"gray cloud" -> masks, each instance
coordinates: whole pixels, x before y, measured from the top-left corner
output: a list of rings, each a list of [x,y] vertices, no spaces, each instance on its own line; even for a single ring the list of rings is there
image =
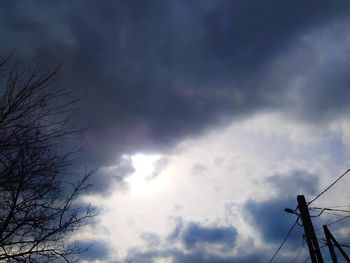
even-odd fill
[[[192,169],[191,173],[194,175],[202,175],[207,171],[207,167],[205,165],[198,163],[196,164],[192,167]]]
[[[154,233],[147,232],[143,233],[142,233],[140,237],[142,237],[140,238],[146,242],[148,246],[156,246],[160,244],[161,240],[160,236]]]
[[[133,166],[132,161],[129,157],[121,157],[114,166],[108,167],[102,167],[96,170],[89,180],[92,187],[87,189],[87,193],[95,193],[110,194],[108,190],[114,189],[114,191],[116,186],[120,189],[126,189],[128,186],[124,180],[136,170]]]
[[[296,208],[297,204],[296,197],[299,193],[308,196],[314,195],[318,190],[318,179],[315,175],[305,171],[293,171],[289,174],[282,174],[270,176],[265,180],[272,186],[272,191],[277,190],[277,196],[269,200],[259,202],[251,200],[247,201],[244,207],[247,218],[256,229],[261,234],[263,239],[267,242],[276,243],[280,242],[282,237],[280,233],[287,233],[293,222],[296,218],[295,216],[284,212],[284,208]],[[289,240],[289,245],[294,248],[300,245],[300,242],[303,232],[300,226],[293,234]]]
[[[169,164],[169,160],[166,158],[161,158],[156,161],[155,160],[154,166],[154,170],[150,176],[146,178],[149,180],[151,180],[159,176],[164,170],[168,165]]]
[[[111,251],[108,246],[109,245],[104,242],[100,241],[95,241],[90,243],[85,241],[78,241],[80,242],[75,242],[74,245],[79,248],[86,249],[88,249],[86,251],[80,254],[79,255],[79,259],[82,260],[102,260],[107,259]]]
[[[235,228],[231,226],[223,226],[215,225],[205,226],[197,222],[186,222],[181,218],[177,218],[177,223],[171,233],[166,240],[172,245],[172,248],[168,248],[164,247],[164,244],[158,244],[158,248],[147,249],[142,251],[137,248],[131,249],[128,254],[128,259],[132,262],[154,262],[160,258],[171,258],[173,262],[228,262],[232,261],[232,257],[225,256],[225,251],[233,250],[236,240],[238,234]],[[214,254],[206,248],[211,245],[217,245],[222,246],[225,250],[220,250],[221,256]],[[183,245],[185,250],[175,248],[173,245],[178,242]],[[153,239],[154,235],[147,235],[146,239]],[[144,234],[140,237],[145,238]],[[159,240],[159,236],[157,236],[157,240]]]
[[[219,227],[221,226],[207,227],[203,226],[200,224],[192,222],[187,225],[182,234],[182,241],[187,249],[191,249],[195,247],[199,244],[205,243],[210,244],[216,244],[223,245],[229,248],[233,248],[235,244],[237,233],[236,229],[232,227]]]
[[[316,175],[304,170],[296,170],[286,174],[276,174],[271,176],[266,179],[266,183],[269,183],[273,188],[277,190],[279,195],[287,197],[294,197],[299,194],[303,194],[312,195],[316,193],[319,189],[319,179]]]
[[[130,252],[128,259],[132,262],[139,263],[143,262],[150,263],[156,262],[157,259],[165,258],[169,258],[175,263],[195,263],[199,262],[208,263],[229,263],[233,262],[238,263],[248,263],[252,262],[261,263],[265,262],[269,259],[265,252],[261,251],[251,251],[252,253],[242,256],[243,255],[233,256],[223,256],[215,255],[208,253],[204,251],[187,253],[178,249],[164,249],[144,251],[135,249]],[[278,262],[285,263],[289,262],[293,259],[290,257],[282,257],[284,256],[278,258]]]
[[[223,254],[221,260],[225,259],[224,252],[233,249],[238,234],[235,228],[231,226],[223,226],[215,225],[205,226],[197,222],[186,222],[181,218],[177,218],[176,222],[177,222],[171,234],[165,239],[161,243],[161,237],[152,233],[142,233],[141,238],[153,245],[147,249],[142,251],[137,248],[129,249],[128,258],[131,262],[153,262],[158,258],[172,258],[174,262],[188,262],[182,260],[191,260],[198,257],[218,259],[221,258],[211,254],[211,252],[207,251],[207,246],[218,245],[222,247],[220,251]],[[179,242],[183,246],[186,252],[180,249],[176,249],[175,244]],[[153,241],[156,241],[157,247],[154,246]],[[171,248],[167,248],[170,243]]]
[[[229,226],[211,225],[207,226],[197,222],[186,222],[181,218],[176,218],[176,224],[170,235],[167,237],[167,241],[174,245],[177,242],[179,242],[183,245],[186,250],[205,250],[205,246],[210,245],[219,245],[224,250],[229,249],[233,249],[236,243],[237,235],[238,235],[237,231],[233,226]]]
[[[267,242],[276,243],[280,242],[283,238],[283,233],[287,233],[289,229],[295,220],[295,216],[285,213],[284,210],[286,208],[290,208],[294,209],[296,202],[296,198],[287,198],[281,195],[280,199],[269,200],[269,201],[259,203],[251,201],[247,202],[245,206],[245,209],[248,214],[247,218],[256,229],[257,232],[262,234],[262,238]],[[299,246],[302,235],[302,229],[297,229],[289,239],[289,243],[286,245]]]

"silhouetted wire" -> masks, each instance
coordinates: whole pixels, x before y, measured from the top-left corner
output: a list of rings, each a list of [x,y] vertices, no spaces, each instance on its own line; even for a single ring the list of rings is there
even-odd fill
[[[297,259],[305,245],[305,241],[306,242],[304,238],[302,245],[294,258],[292,262],[293,263],[295,263]]]
[[[350,205],[338,205],[336,206],[329,206],[325,208],[337,208],[350,207]]]
[[[350,215],[346,216],[342,218],[327,224],[327,226],[329,226],[335,224],[348,218],[350,218]]]
[[[328,245],[325,244],[321,246],[320,247],[320,254],[321,252],[322,256],[325,251],[325,247]],[[303,263],[310,259],[310,256],[306,258],[303,262]]]
[[[350,218],[350,215],[346,216],[345,216],[339,219],[329,223],[325,224],[325,225],[329,226],[335,224],[344,220]],[[317,228],[316,227],[315,232],[316,232],[322,229],[324,227],[322,226]]]
[[[339,259],[339,258],[343,259],[343,257],[337,248],[336,250],[335,248],[335,253],[337,258]],[[342,262],[342,261],[341,260],[341,262]]]
[[[307,204],[309,205],[319,198],[322,195],[332,187],[341,179],[350,171],[350,169],[349,169],[342,174],[332,183],[320,193]]]
[[[310,258],[310,256],[307,256],[303,262],[301,263],[303,263],[307,262]]]
[[[341,243],[340,246],[343,247],[350,248],[350,245],[346,243]]]
[[[325,209],[318,208],[312,207],[309,208],[310,211],[321,210],[318,215],[312,216],[310,217],[318,217],[325,214],[338,216],[343,217],[344,215],[345,214],[340,214],[332,212],[326,211],[325,210]]]
[[[328,211],[332,211],[341,212],[350,213],[350,210],[336,209],[332,208],[328,208],[314,207],[310,207],[310,209],[315,210],[320,210],[324,211],[324,210]]]
[[[336,216],[340,217],[344,217],[344,214],[340,214],[329,212],[324,212],[324,214]]]
[[[274,254],[268,262],[269,263],[271,263],[277,255],[282,247],[289,237],[297,223],[299,217],[298,217],[290,229],[282,242]]]
[[[340,237],[335,235],[332,236],[335,236],[337,241],[339,242],[337,243],[341,243],[347,245],[349,244],[349,239],[344,237]]]

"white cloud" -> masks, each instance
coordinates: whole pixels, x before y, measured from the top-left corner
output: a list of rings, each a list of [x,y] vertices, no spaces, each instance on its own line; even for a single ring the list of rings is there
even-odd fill
[[[344,134],[344,120],[339,120],[339,125],[311,126],[291,120],[280,114],[272,113],[264,113],[242,121],[234,123],[226,127],[218,127],[200,138],[188,139],[182,142],[167,157],[161,154],[149,155],[139,153],[131,156],[135,172],[126,179],[129,186],[128,191],[116,191],[108,197],[94,199],[95,203],[103,208],[93,231],[101,238],[106,239],[117,252],[115,256],[123,257],[131,247],[147,248],[141,237],[144,232],[157,234],[163,239],[158,242],[164,246],[165,237],[170,234],[173,226],[172,218],[180,217],[186,220],[200,222],[207,224],[215,223],[223,225],[233,225],[239,232],[236,249],[230,253],[238,253],[246,243],[254,241],[255,246],[263,247],[262,241],[254,234],[255,229],[244,219],[242,206],[248,199],[259,200],[267,200],[278,194],[265,179],[274,174],[288,174],[296,170],[304,170],[317,175],[322,186],[326,185],[349,164],[332,155],[333,151],[349,156],[348,148],[342,147],[344,139],[338,135],[340,127]],[[167,166],[152,180],[147,179],[155,168],[155,163],[162,158],[167,158]],[[341,202],[337,196],[330,194],[326,202]],[[194,173],[193,169],[200,166],[206,169],[200,173]],[[340,184],[339,189],[344,189]]]

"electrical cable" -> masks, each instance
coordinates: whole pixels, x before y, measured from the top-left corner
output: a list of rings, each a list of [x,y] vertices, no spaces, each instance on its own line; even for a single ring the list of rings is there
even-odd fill
[[[350,245],[342,243],[338,245],[342,246],[340,247],[343,247],[350,248]]]
[[[309,256],[307,257],[306,257],[304,261],[301,263],[306,263],[310,258],[310,256]]]
[[[350,218],[350,215],[346,216],[342,218],[328,224],[326,225],[329,226],[335,224],[348,218]]]
[[[306,241],[304,238],[302,245],[299,250],[297,254],[294,258],[292,262],[293,263],[295,263],[297,259],[305,245]]]
[[[350,210],[337,209],[331,208],[326,208],[314,207],[310,207],[310,209],[321,210],[331,211],[342,212],[350,213]]]
[[[349,172],[350,172],[350,169],[349,169],[342,174],[332,183],[320,193],[307,204],[309,205],[319,198],[322,195],[327,191],[333,186],[341,179]]]
[[[344,220],[350,218],[350,215],[346,216],[345,216],[339,219],[329,223],[325,224],[325,225],[329,226],[335,224]],[[324,227],[322,226],[317,228],[316,227],[315,232],[316,232],[322,229]]]
[[[329,212],[324,212],[323,214],[331,215],[340,217],[344,217],[344,214],[340,214]]]
[[[282,247],[289,237],[297,223],[299,216],[296,221],[294,223],[290,229],[282,242],[274,254],[268,262],[269,263],[271,263],[277,255]]]
[[[342,236],[350,236],[350,233],[333,233],[333,235]]]
[[[326,208],[337,208],[350,207],[350,205],[338,205],[336,206],[330,206]]]

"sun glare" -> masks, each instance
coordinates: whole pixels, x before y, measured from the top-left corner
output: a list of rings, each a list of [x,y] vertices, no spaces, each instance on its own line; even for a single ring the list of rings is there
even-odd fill
[[[160,155],[154,155],[136,154],[131,157],[132,162],[135,172],[129,177],[128,181],[130,188],[130,193],[134,196],[141,197],[150,196],[155,194],[165,187],[167,180],[163,170],[158,175],[157,166],[157,161],[163,157]]]

